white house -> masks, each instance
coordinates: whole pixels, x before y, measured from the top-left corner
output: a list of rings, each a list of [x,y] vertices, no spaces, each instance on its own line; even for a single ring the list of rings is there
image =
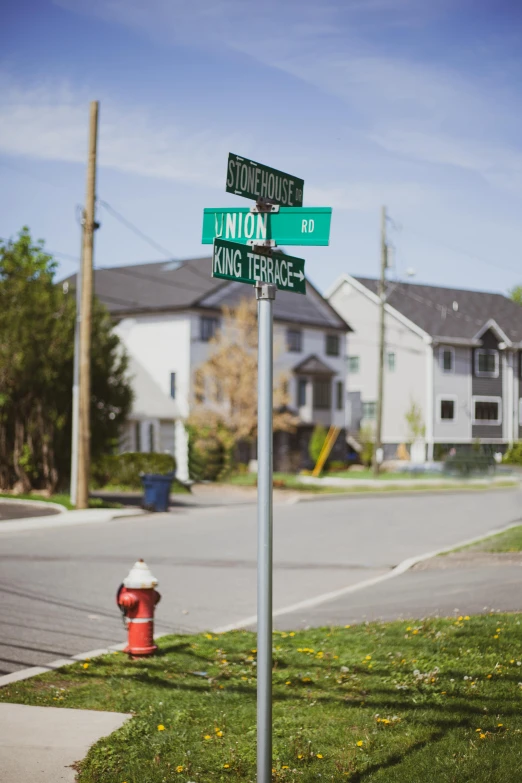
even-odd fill
[[[387,282],[386,288],[385,322],[386,326],[383,425],[383,442],[385,457],[393,457],[399,444],[412,440],[405,416],[414,402],[420,411],[425,430],[426,457],[431,458],[440,451],[469,445],[477,440],[491,448],[502,450],[522,435],[522,386],[522,307],[501,294],[405,283]],[[377,280],[352,276],[345,274],[327,292],[330,303],[342,317],[349,317],[354,332],[350,335],[347,356],[347,426],[353,433],[375,420],[377,393],[379,301]]]
[[[110,311],[115,321],[115,328],[130,356],[135,398],[134,407],[122,437],[122,448],[126,450],[170,452],[175,455],[181,480],[188,478],[188,445],[184,422],[191,410],[194,373],[210,354],[209,342],[219,327],[222,307],[237,304],[242,297],[255,296],[252,288],[241,283],[219,280],[211,277],[211,257],[203,257],[180,262],[163,262],[95,270],[95,293]],[[277,291],[274,307],[274,340],[281,345],[275,360],[275,374],[283,370],[289,377],[289,395],[300,422],[297,433],[281,434],[280,442],[275,441],[274,460],[276,468],[288,452],[299,453],[305,463],[310,435],[316,423],[340,426],[343,431],[336,444],[337,456],[344,457],[346,333],[351,329],[346,322],[307,280],[307,296]]]

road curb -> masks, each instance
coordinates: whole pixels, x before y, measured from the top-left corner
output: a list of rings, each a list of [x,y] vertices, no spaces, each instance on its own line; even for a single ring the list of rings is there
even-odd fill
[[[23,499],[14,496],[12,497],[0,497],[0,503],[13,504],[17,504],[37,507],[42,508],[55,508],[60,514],[70,510],[61,504],[46,501]]]
[[[379,576],[350,585],[344,588],[317,596],[274,611],[273,618],[285,615],[302,609],[314,607],[351,593],[358,591],[401,575],[419,563],[481,541],[491,536],[505,532],[521,524],[521,520],[516,520],[508,525],[498,529],[490,531],[480,536],[465,540],[448,547],[406,559],[400,563],[388,572]],[[254,625],[257,621],[257,615],[242,619],[238,622],[219,627],[211,631],[216,634],[220,634]]]
[[[15,534],[21,532],[90,524],[101,524],[116,520],[144,515],[146,512],[141,509],[89,509],[74,511],[66,511],[66,514],[49,515],[37,517],[29,517],[10,520],[0,523],[0,534]]]
[[[341,500],[372,497],[388,498],[391,494],[394,497],[407,497],[432,495],[467,494],[483,491],[507,491],[519,488],[520,484],[518,481],[505,485],[484,485],[456,488],[451,486],[425,487],[417,489],[395,488],[369,489],[349,490],[345,492],[303,494],[302,490],[300,496],[287,502],[288,505],[303,502],[312,502],[320,500]]]
[[[331,592],[320,595],[274,611],[272,617],[278,617],[301,609],[314,607],[343,596],[358,591],[403,574],[419,563],[429,559],[481,541],[491,536],[502,533],[520,525],[522,521],[519,519],[501,528],[490,531],[480,536],[465,540],[439,550],[430,552],[404,560],[387,573]],[[123,643],[81,653],[65,658],[52,661],[44,666],[31,667],[0,676],[0,688],[21,681],[85,660],[116,652],[122,651],[127,643]],[[257,615],[230,624],[212,629],[213,634],[222,634],[254,625],[257,621]],[[153,638],[159,639],[171,633],[160,633]]]

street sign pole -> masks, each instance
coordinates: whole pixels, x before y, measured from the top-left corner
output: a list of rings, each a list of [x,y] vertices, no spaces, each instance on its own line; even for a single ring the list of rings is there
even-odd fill
[[[259,281],[255,287],[258,305],[258,518],[257,621],[257,783],[270,783],[272,776],[272,561],[273,539],[273,420],[273,304],[277,286]]]

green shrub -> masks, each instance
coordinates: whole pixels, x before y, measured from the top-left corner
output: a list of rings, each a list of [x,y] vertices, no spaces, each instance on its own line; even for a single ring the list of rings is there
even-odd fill
[[[503,462],[509,464],[522,465],[522,441],[519,441],[512,446],[506,453],[503,458]]]
[[[339,460],[333,460],[329,462],[328,469],[330,472],[343,471],[349,468],[350,464],[345,461]]]
[[[315,465],[319,457],[327,436],[327,432],[324,426],[320,425],[316,425],[314,429],[308,446],[308,450],[310,458]]]
[[[128,452],[123,454],[113,455],[106,455],[101,458],[92,466],[91,475],[93,485],[98,489],[108,485],[124,487],[131,489],[142,489],[140,474],[145,473],[166,474],[174,472],[176,468],[175,458],[169,454],[161,453],[136,453]]]
[[[494,470],[496,464],[492,454],[480,453],[474,449],[467,452],[459,452],[447,458],[444,464],[444,470],[450,473],[455,473],[464,476],[468,476],[474,473],[485,473]]]
[[[196,481],[214,481],[222,477],[225,471],[228,463],[226,450],[223,444],[216,436],[209,433],[192,430],[189,435],[189,472],[190,478]]]

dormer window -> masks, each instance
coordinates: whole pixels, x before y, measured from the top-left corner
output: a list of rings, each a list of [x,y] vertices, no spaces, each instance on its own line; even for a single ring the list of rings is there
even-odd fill
[[[478,377],[498,377],[499,373],[499,354],[497,350],[493,349],[477,349],[475,353],[475,375]]]

